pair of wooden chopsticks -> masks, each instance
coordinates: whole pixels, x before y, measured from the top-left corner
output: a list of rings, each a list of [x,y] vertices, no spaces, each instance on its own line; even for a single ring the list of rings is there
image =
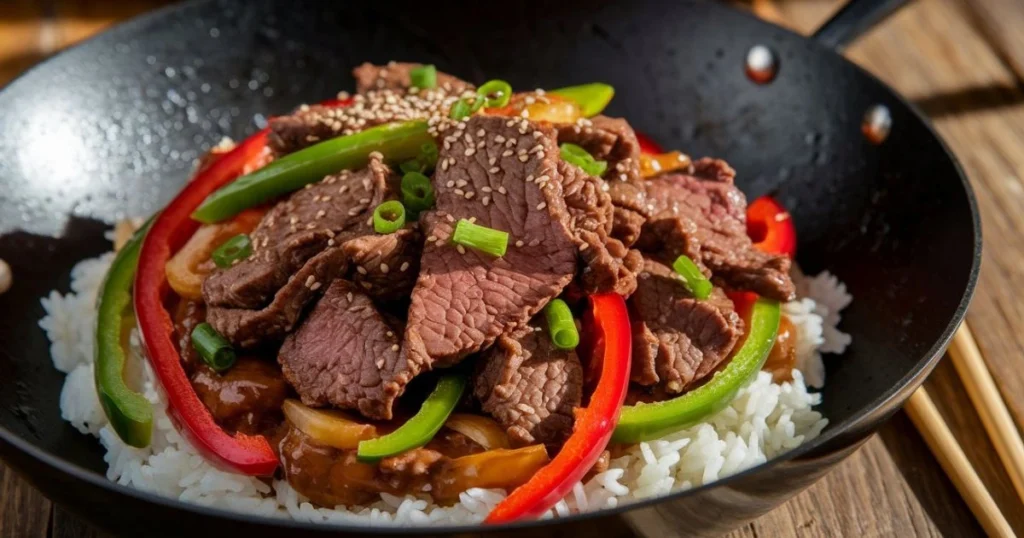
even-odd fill
[[[949,347],[948,352],[974,406],[1020,498],[1024,502],[1024,443],[991,375],[969,328],[965,321],[957,331]],[[907,401],[905,409],[935,456],[989,536],[1014,537],[1014,532],[987,490],[936,408],[923,385]]]

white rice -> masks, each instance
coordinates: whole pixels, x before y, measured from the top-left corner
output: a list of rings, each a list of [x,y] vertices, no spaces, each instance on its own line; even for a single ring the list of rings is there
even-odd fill
[[[257,479],[221,471],[210,465],[178,434],[165,412],[165,405],[138,350],[136,337],[132,360],[141,362],[143,379],[132,380],[153,404],[155,416],[152,445],[141,450],[123,444],[107,423],[96,394],[92,375],[95,294],[113,257],[109,254],[83,261],[72,270],[71,293],[52,292],[41,302],[47,314],[39,323],[49,336],[54,367],[68,374],[60,398],[62,417],[84,434],[96,435],[106,450],[107,476],[111,481],[189,502],[253,514],[314,522],[350,522],[403,525],[464,524],[479,522],[507,494],[502,490],[472,489],[461,494],[458,505],[441,507],[428,500],[384,494],[371,506],[317,508],[283,481],[275,481],[272,488]],[[784,305],[784,313],[794,322],[800,335],[797,347],[799,370],[793,372],[793,381],[776,385],[765,371],[739,393],[729,406],[702,423],[659,440],[641,443],[610,462],[609,469],[576,486],[546,517],[562,516],[578,511],[604,508],[702,485],[762,463],[819,435],[828,421],[812,408],[822,400],[820,394],[808,392],[807,386],[821,387],[825,380],[821,353],[842,353],[851,338],[836,328],[841,310],[852,300],[842,283],[826,272],[810,279],[794,271],[801,299]]]

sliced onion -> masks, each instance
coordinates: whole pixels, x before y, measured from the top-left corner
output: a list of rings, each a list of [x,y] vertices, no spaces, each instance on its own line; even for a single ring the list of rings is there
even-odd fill
[[[452,413],[444,425],[448,428],[467,437],[481,446],[486,450],[501,449],[506,449],[510,446],[506,431],[497,424],[493,419],[483,416],[465,413]]]
[[[533,445],[517,449],[495,449],[454,459],[445,466],[434,482],[435,487],[431,495],[440,502],[457,499],[459,494],[471,488],[498,488],[510,491],[527,482],[536,472],[549,463],[550,460],[544,445]]]
[[[356,449],[360,441],[374,438],[379,435],[376,427],[370,424],[360,423],[347,414],[336,410],[330,410],[312,409],[293,399],[289,399],[284,402],[282,409],[286,417],[291,424],[319,444],[339,449]]]
[[[251,232],[258,224],[264,213],[259,210],[249,210],[241,213],[231,220],[226,222],[201,226],[186,243],[167,263],[165,269],[168,282],[172,289],[181,297],[192,300],[200,300],[202,296],[202,284],[213,268],[202,265],[210,258],[213,251],[223,243],[234,236]]]

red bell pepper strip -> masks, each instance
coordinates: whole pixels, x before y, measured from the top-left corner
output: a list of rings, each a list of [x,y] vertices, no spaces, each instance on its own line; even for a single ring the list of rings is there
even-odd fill
[[[552,461],[540,470],[526,483],[517,488],[490,513],[484,522],[493,524],[540,517],[565,496],[596,462],[607,445],[619,418],[629,383],[632,344],[629,319],[624,300],[620,295],[608,293],[590,296],[590,308],[588,312],[588,333],[596,334],[595,351],[591,360],[601,362],[601,376],[587,406],[577,411],[576,423],[572,434]]]
[[[647,136],[639,132],[635,132],[639,143],[641,153],[647,155],[657,155],[665,152],[663,148],[657,143]]]
[[[199,223],[189,217],[210,193],[234,180],[248,164],[262,157],[266,145],[268,130],[263,130],[243,142],[198,174],[155,219],[143,243],[135,281],[134,306],[147,356],[155,376],[163,388],[168,401],[168,412],[180,432],[209,460],[228,470],[249,475],[267,476],[272,474],[279,463],[267,440],[263,436],[229,435],[220,427],[194,391],[184,370],[177,350],[173,342],[173,322],[163,303],[168,287],[164,265],[198,228]]]
[[[764,252],[783,255],[793,258],[795,254],[797,242],[796,231],[790,215],[781,204],[769,196],[762,196],[749,205],[747,209],[747,230],[756,248]]]

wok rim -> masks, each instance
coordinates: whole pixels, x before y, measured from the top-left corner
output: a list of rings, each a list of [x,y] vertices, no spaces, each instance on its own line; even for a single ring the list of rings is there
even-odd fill
[[[372,535],[408,535],[473,532],[483,529],[496,531],[527,530],[552,524],[576,523],[600,517],[619,515],[635,510],[649,508],[719,487],[727,486],[790,461],[808,457],[819,451],[827,453],[853,446],[876,429],[900,408],[936,366],[965,317],[976,289],[981,267],[983,240],[980,214],[973,189],[960,162],[926,116],[912,103],[880,79],[838,53],[811,38],[757,18],[751,14],[728,5],[716,4],[716,9],[730,10],[760,25],[812,44],[824,53],[833,55],[857,73],[882,87],[888,94],[889,102],[904,107],[939,145],[959,179],[971,214],[973,247],[971,267],[964,290],[952,317],[938,339],[897,383],[843,421],[828,428],[821,435],[759,465],[698,487],[648,499],[553,519],[521,521],[489,526],[483,524],[404,527],[389,524],[376,526],[332,523],[312,523],[203,506],[118,484],[93,471],[54,455],[19,436],[0,424],[0,441],[58,472],[117,495],[124,495],[165,508],[248,524],[256,524],[283,529],[319,532],[355,532]],[[26,70],[0,90],[0,94],[38,70],[46,69],[71,53],[113,39],[115,35],[129,34],[152,21],[205,4],[212,4],[216,0],[190,0],[182,3],[166,6],[133,17],[63,50]],[[840,446],[828,446],[838,440]],[[852,431],[857,437],[846,438]]]

